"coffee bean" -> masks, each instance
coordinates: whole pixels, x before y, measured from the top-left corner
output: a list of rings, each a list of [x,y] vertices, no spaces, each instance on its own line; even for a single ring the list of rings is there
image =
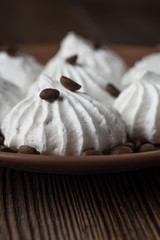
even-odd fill
[[[95,150],[87,150],[83,152],[82,155],[84,156],[97,155],[103,155],[102,152]]]
[[[18,152],[18,153],[29,154],[40,154],[36,149],[26,145],[23,145],[19,147]]]
[[[63,76],[60,78],[60,81],[63,86],[69,90],[74,91],[79,90],[81,87],[79,84],[67,77]]]
[[[114,97],[118,97],[120,93],[120,92],[116,87],[109,83],[108,85],[107,83],[106,89],[108,93]]]
[[[76,64],[76,63],[78,56],[79,55],[74,55],[72,56],[67,58],[66,61],[68,63],[72,65]]]
[[[3,145],[4,141],[4,137],[2,136],[0,136],[0,145]]]
[[[12,147],[10,148],[6,146],[2,145],[0,147],[0,152],[7,152],[16,153],[17,151],[17,149],[13,147],[12,149]]]
[[[130,147],[134,152],[135,147],[135,144],[132,142],[127,142],[123,145],[126,146]]]
[[[40,98],[44,100],[50,101],[54,101],[58,99],[60,94],[58,90],[50,88],[48,88],[43,90],[42,90],[40,94]]]
[[[118,154],[119,154],[133,153],[133,151],[130,147],[123,145],[119,145],[121,146],[117,146],[113,148],[110,152],[111,155]]]
[[[142,152],[155,151],[156,149],[156,148],[153,144],[149,143],[144,143],[146,144],[142,144],[138,150],[138,152]]]
[[[7,47],[6,51],[9,56],[13,57],[17,56],[18,48],[17,46],[11,45]]]

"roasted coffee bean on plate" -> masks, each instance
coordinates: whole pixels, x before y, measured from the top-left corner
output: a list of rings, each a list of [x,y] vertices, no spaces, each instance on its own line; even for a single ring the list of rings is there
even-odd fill
[[[19,147],[18,152],[18,153],[29,154],[40,154],[35,148],[25,145],[23,145]]]
[[[133,153],[133,151],[131,147],[123,145],[118,145],[120,146],[117,146],[111,149],[113,150],[110,151],[110,155],[116,154],[120,154]]]

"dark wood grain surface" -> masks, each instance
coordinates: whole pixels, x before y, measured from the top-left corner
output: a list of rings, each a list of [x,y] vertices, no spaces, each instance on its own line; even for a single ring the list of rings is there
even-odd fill
[[[30,173],[0,169],[0,239],[67,239],[123,239],[149,239],[160,239],[160,168],[154,168],[145,170],[125,173],[100,175],[50,175]]]

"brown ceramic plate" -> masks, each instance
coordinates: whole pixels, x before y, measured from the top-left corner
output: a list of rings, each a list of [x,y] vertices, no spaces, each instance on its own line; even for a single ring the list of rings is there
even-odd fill
[[[55,156],[31,155],[24,154],[8,153],[0,153],[0,167],[4,167],[26,171],[42,172],[47,173],[73,173],[77,174],[86,173],[103,173],[112,172],[125,171],[156,166],[160,165],[160,151],[153,152],[143,153],[125,154],[121,155],[89,156],[69,156],[65,157]]]
[[[93,156],[70,156],[64,157],[56,156],[34,155],[21,154],[11,153],[6,153],[0,152],[0,167],[4,167],[26,171],[42,172],[47,173],[71,173],[75,174],[79,173],[101,173],[132,170],[136,169],[152,167],[156,166],[160,166],[160,150],[154,152],[140,153],[117,155]],[[143,56],[150,53],[157,51],[159,49],[151,47],[119,46],[109,46],[123,57],[130,66],[137,60]],[[48,45],[22,46],[20,48],[21,50],[33,55],[40,61],[44,64],[48,60],[54,55],[58,48],[58,46],[54,44],[46,44]]]

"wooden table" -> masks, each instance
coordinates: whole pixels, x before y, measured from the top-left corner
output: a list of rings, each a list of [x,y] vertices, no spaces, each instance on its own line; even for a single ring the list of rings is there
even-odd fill
[[[160,239],[160,167],[155,168],[130,172],[96,175],[54,175],[22,172],[14,170],[0,169],[0,239],[4,240],[11,239],[15,240],[20,239],[63,239],[67,240],[76,239],[99,239],[97,240],[105,239],[137,239],[144,240]],[[149,53],[154,50],[151,48],[114,46],[113,48],[125,58],[128,58],[128,62],[131,66],[135,60],[145,54]],[[54,46],[47,46],[25,46],[24,49],[29,53],[34,53],[44,63],[58,48]]]
[[[154,168],[141,171],[98,175],[53,175],[19,172],[20,171],[0,169],[0,239],[37,239],[85,239],[128,239],[149,239],[160,239],[160,168]]]

